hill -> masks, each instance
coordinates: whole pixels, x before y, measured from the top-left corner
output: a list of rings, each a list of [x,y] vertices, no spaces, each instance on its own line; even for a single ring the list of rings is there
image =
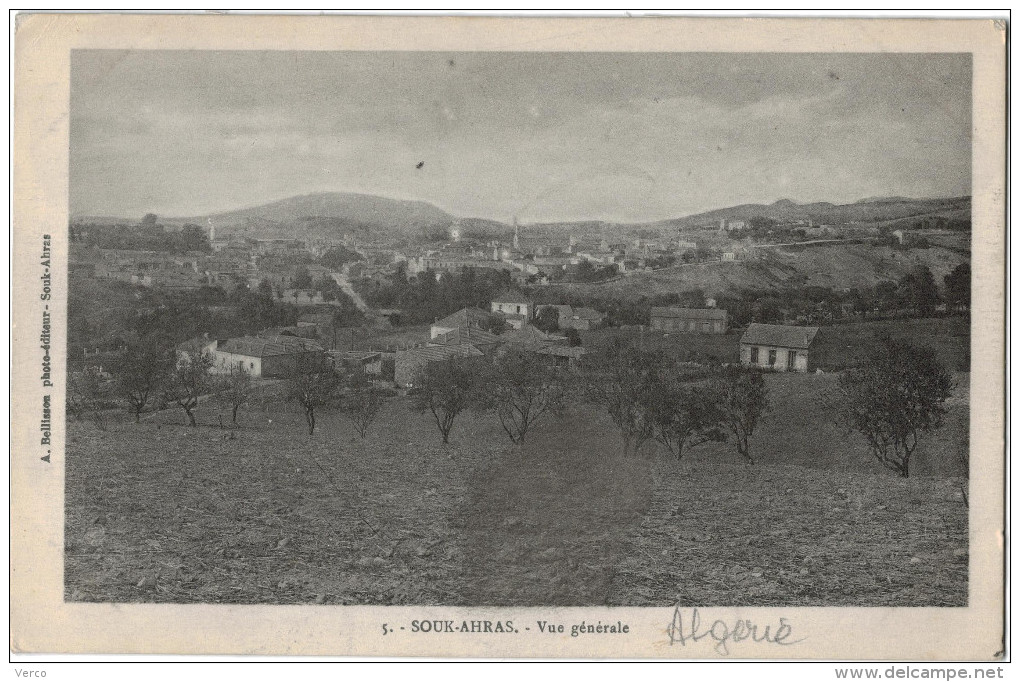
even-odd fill
[[[816,224],[874,223],[914,217],[931,217],[943,215],[959,218],[965,216],[969,219],[971,200],[969,196],[951,198],[925,199],[909,199],[901,197],[886,197],[865,199],[849,204],[838,205],[827,202],[800,204],[788,199],[783,199],[771,204],[744,204],[654,223],[655,227],[690,228],[717,223],[722,219],[744,221],[759,216],[783,222],[811,220]]]
[[[436,228],[445,229],[455,220],[453,216],[425,201],[400,200],[364,194],[341,192],[322,192],[292,197],[258,206],[200,216],[174,219],[173,222],[190,222],[202,225],[213,225],[224,234],[240,232],[254,236],[275,237],[338,236],[344,232],[353,232],[362,237],[384,233],[391,236],[404,235],[425,229]]]
[[[882,281],[897,281],[914,267],[924,265],[930,268],[938,283],[959,264],[970,261],[970,253],[962,249],[937,246],[900,252],[886,246],[835,243],[804,249],[775,249],[766,259],[734,262],[714,262],[676,266],[653,271],[629,273],[621,278],[597,284],[560,284],[555,286],[569,293],[597,292],[627,298],[701,289],[711,296],[748,289],[781,289],[793,286],[818,286],[837,289],[870,287]]]

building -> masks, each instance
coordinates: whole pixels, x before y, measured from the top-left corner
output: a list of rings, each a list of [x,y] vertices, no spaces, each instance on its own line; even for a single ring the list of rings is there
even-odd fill
[[[503,337],[485,330],[468,327],[464,327],[441,333],[432,338],[427,345],[454,345],[469,344],[474,346],[487,355],[503,342]]]
[[[418,372],[430,363],[451,360],[455,360],[482,356],[483,354],[479,349],[470,344],[460,344],[456,345],[438,345],[395,352],[394,381],[399,387],[408,387],[413,386]]]
[[[666,331],[717,334],[724,334],[728,328],[728,315],[726,310],[715,308],[654,307],[652,307],[650,325],[653,330]]]
[[[468,328],[481,329],[488,323],[492,315],[488,312],[479,308],[469,307],[458,311],[433,323],[430,328],[430,339],[434,339],[441,334],[447,333],[459,328]]]
[[[382,372],[382,353],[371,351],[332,351],[328,353],[334,360],[334,364],[340,365],[349,371],[372,376],[379,376]]]
[[[806,327],[752,323],[741,338],[740,345],[740,356],[742,365],[782,371],[808,372],[814,365],[809,360],[809,352],[818,332],[818,327]]]
[[[300,306],[305,305],[337,304],[335,301],[327,301],[321,291],[310,289],[286,289],[282,293],[280,298],[281,302]]]
[[[535,314],[541,314],[544,309],[551,308],[557,311],[559,328],[564,329],[590,330],[601,327],[604,321],[605,315],[591,308],[585,307],[574,308],[568,305],[537,305]]]
[[[507,291],[492,299],[491,308],[493,313],[501,314],[514,329],[520,329],[531,321],[535,314],[535,306],[533,301],[519,292]]]
[[[303,356],[319,356],[323,351],[322,346],[309,340],[290,336],[264,337],[242,337],[229,339],[218,344],[213,354],[215,359],[214,372],[229,373],[233,368],[241,367],[253,377],[285,378],[293,374]]]
[[[564,336],[546,333],[531,324],[520,329],[516,329],[503,334],[499,337],[503,343],[516,345],[528,350],[536,351],[550,346],[567,345],[569,340]]]

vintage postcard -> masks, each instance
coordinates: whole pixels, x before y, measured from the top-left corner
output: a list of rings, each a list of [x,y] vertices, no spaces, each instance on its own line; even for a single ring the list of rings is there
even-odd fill
[[[557,19],[70,15],[21,15],[15,41],[11,585],[12,652],[600,658],[997,660],[1004,652],[1005,27],[989,20]]]

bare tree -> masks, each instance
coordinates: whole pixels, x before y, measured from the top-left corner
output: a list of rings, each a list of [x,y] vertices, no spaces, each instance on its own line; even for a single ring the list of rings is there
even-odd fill
[[[287,391],[290,398],[296,400],[304,409],[309,435],[313,435],[316,425],[316,409],[337,405],[337,394],[342,384],[342,378],[334,369],[322,353],[305,352],[298,355],[287,381]]]
[[[129,344],[121,358],[113,364],[112,368],[115,378],[116,389],[128,404],[128,410],[134,414],[136,424],[140,421],[140,415],[162,388],[173,366],[174,358],[171,350],[153,340],[149,339]]]
[[[768,411],[770,404],[768,390],[761,372],[752,369],[732,368],[724,372],[716,385],[721,399],[718,404],[721,411],[723,425],[733,437],[738,451],[750,464],[756,463],[751,453],[749,441],[762,417]]]
[[[239,408],[248,403],[251,398],[253,388],[251,374],[241,365],[231,368],[230,373],[222,381],[220,386],[219,395],[232,408],[232,425],[237,426],[237,416]]]
[[[183,409],[189,419],[189,425],[193,427],[198,426],[193,412],[201,397],[214,392],[215,384],[210,372],[215,362],[209,353],[193,352],[182,355],[175,366],[170,371],[164,392],[167,402],[174,402]]]
[[[559,412],[564,404],[566,376],[558,368],[543,360],[542,356],[515,346],[508,348],[492,362],[479,385],[477,405],[481,409],[495,411],[502,427],[513,443],[520,443],[525,439],[531,427],[545,414]]]
[[[412,406],[420,412],[428,411],[432,414],[445,444],[449,443],[449,435],[456,417],[469,407],[475,397],[476,378],[480,372],[479,362],[469,359],[452,358],[445,360],[427,363],[417,371],[414,383],[416,389],[412,395]]]
[[[842,373],[837,385],[840,402],[838,417],[840,423],[861,433],[867,441],[871,453],[882,465],[908,478],[910,461],[921,435],[940,426],[945,413],[944,403],[952,395],[953,385],[950,375],[931,349],[919,348],[887,336],[879,339],[879,347],[857,366]]]
[[[356,373],[349,383],[349,394],[347,400],[346,414],[354,424],[355,429],[362,439],[366,437],[368,430],[374,422],[382,406],[382,394],[363,373]]]

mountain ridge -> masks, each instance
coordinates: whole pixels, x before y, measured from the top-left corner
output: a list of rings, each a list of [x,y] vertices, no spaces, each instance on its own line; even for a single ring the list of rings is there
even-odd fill
[[[463,231],[483,235],[502,235],[513,229],[508,223],[484,218],[458,217],[425,200],[399,199],[354,192],[315,192],[290,197],[259,205],[196,216],[160,219],[161,223],[178,225],[186,223],[215,227],[219,234],[239,233],[254,236],[294,237],[329,236],[350,233],[361,239],[387,235],[405,237],[447,229],[457,222]],[[648,222],[620,222],[596,220],[561,221],[527,224],[528,229],[552,232],[600,229],[687,229],[712,226],[722,220],[746,221],[758,216],[783,222],[809,219],[817,224],[891,221],[923,216],[943,216],[959,220],[969,216],[971,196],[924,199],[891,196],[865,199],[846,204],[823,202],[799,203],[785,197],[772,203],[748,203],[706,211],[681,217]],[[75,219],[88,221],[89,216]]]

